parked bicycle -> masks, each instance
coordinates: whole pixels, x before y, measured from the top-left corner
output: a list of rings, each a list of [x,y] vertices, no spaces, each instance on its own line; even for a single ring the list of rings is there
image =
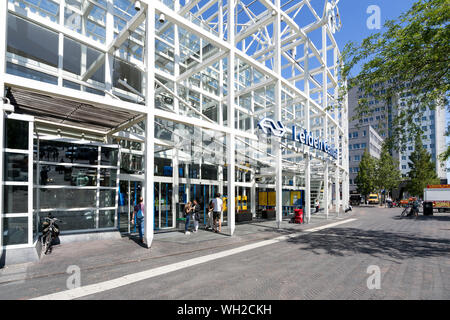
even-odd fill
[[[57,238],[59,236],[60,230],[59,225],[55,222],[61,222],[63,221],[53,217],[50,213],[47,218],[46,216],[42,224],[42,231],[41,242],[42,246],[41,253],[41,257],[45,254],[51,253],[53,240]]]
[[[401,217],[410,217],[415,216],[417,217],[419,213],[419,206],[414,206],[413,204],[409,204],[411,205],[406,206],[402,212],[401,215]]]
[[[408,217],[412,215],[413,209],[412,211],[412,206],[406,206],[402,212],[401,215],[401,217]]]

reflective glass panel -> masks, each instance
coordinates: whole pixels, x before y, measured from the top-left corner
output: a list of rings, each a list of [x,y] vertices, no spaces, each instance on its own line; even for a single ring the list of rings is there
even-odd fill
[[[12,119],[6,119],[5,124],[5,148],[15,149],[28,150],[28,140],[29,124],[27,121],[23,121]]]
[[[28,186],[16,186],[4,185],[4,213],[8,214],[9,213],[28,213]]]
[[[117,166],[118,158],[118,149],[116,148],[101,147],[101,165],[116,166]]]
[[[113,169],[100,169],[100,186],[107,187],[116,187],[117,183],[117,170]]]
[[[110,228],[114,227],[115,223],[115,210],[100,210],[99,213],[99,228]]]
[[[9,245],[26,244],[28,241],[28,217],[15,217],[13,218],[3,218],[3,245]]]
[[[73,167],[61,165],[44,165],[40,164],[40,185],[50,185],[73,186],[97,186],[97,169],[93,168],[79,167]]]
[[[54,67],[58,67],[58,37],[57,33],[52,32],[33,23],[26,21],[11,14],[8,14],[8,20],[7,51],[22,57],[34,60],[34,61],[44,63]]]
[[[101,208],[110,207],[115,207],[116,201],[115,203],[116,190],[100,190],[100,204],[99,204]]]
[[[63,221],[57,224],[60,228],[61,232],[79,230],[92,229],[96,229],[96,224],[95,220],[96,216],[96,209],[86,209],[88,210],[72,211],[51,211],[51,215]],[[40,220],[48,215],[48,212],[39,212]],[[40,232],[41,230],[41,223],[40,224]]]
[[[60,188],[56,189],[50,188],[40,188],[39,194],[40,204],[40,209],[58,209],[83,208],[87,208],[96,207],[96,189],[78,189]]]
[[[12,153],[5,152],[5,162],[4,167],[5,181],[28,181],[28,155],[24,154]]]

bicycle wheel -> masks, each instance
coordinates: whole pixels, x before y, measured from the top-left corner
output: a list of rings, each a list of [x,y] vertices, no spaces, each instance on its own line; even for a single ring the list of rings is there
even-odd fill
[[[402,211],[401,216],[402,217],[406,216],[408,211],[409,207],[407,207]]]
[[[51,242],[51,235],[50,233],[48,234],[47,235],[45,239],[45,244],[43,248],[44,249],[45,247],[45,250],[41,251],[45,253],[43,254],[47,254],[50,248]]]
[[[48,236],[47,234],[44,238],[44,235],[41,239],[41,254],[40,252],[41,258],[45,255],[45,254],[47,250],[48,242],[47,240]]]

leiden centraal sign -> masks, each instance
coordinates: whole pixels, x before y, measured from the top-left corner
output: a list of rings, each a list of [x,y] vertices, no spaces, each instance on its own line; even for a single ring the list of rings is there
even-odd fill
[[[338,157],[337,153],[338,153],[337,149],[329,145],[328,146],[328,142],[314,136],[312,132],[305,130],[298,131],[295,125],[292,128],[292,141],[300,143],[324,152],[330,155],[335,159]],[[277,137],[283,138],[287,131],[284,125],[279,121],[275,122],[274,120],[267,118],[263,118],[258,124],[258,128],[267,134],[271,134]]]

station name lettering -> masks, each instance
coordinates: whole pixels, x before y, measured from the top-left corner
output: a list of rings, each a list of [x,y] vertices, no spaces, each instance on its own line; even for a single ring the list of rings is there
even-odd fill
[[[327,141],[322,141],[324,140],[314,137],[313,133],[306,130],[301,131],[297,133],[297,129],[294,125],[292,128],[292,140],[316,149],[325,152],[331,156],[335,159],[337,159],[337,149],[329,145]]]

